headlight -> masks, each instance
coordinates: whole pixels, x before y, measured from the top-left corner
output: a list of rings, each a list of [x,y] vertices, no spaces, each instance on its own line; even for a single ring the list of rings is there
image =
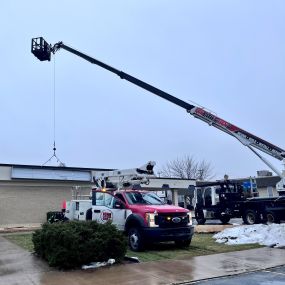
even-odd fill
[[[192,216],[191,212],[189,212],[187,213],[188,219],[188,225],[192,225]]]
[[[158,227],[157,223],[156,225],[155,222],[155,217],[158,215],[154,213],[146,213],[145,217],[148,225],[150,227]]]

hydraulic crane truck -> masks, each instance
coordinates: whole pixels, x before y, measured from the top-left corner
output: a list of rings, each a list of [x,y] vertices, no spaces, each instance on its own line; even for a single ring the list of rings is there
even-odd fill
[[[257,156],[280,177],[280,181],[277,183],[276,188],[280,196],[285,196],[285,171],[280,171],[269,162],[258,150],[263,152],[281,161],[285,164],[285,150],[242,129],[222,119],[201,107],[186,102],[149,84],[124,72],[119,70],[96,59],[71,47],[66,45],[62,42],[59,42],[53,45],[47,43],[41,36],[37,38],[33,38],[31,44],[31,52],[41,61],[50,61],[51,55],[57,52],[58,50],[63,49],[86,60],[91,63],[99,66],[117,75],[122,79],[124,79],[180,107],[186,110],[189,114],[226,133],[234,137],[253,152]],[[254,212],[257,217],[259,214],[258,207]],[[258,206],[261,202],[256,202]],[[269,208],[266,205],[265,208]]]

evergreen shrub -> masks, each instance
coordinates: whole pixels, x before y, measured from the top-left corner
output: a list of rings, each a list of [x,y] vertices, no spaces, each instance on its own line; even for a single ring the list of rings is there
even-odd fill
[[[115,226],[110,223],[100,224],[94,221],[71,221],[69,222],[62,222],[50,224],[48,223],[43,224],[42,228],[34,232],[32,239],[34,246],[35,253],[39,256],[47,261],[50,266],[66,269],[75,268],[91,262],[106,261],[111,258],[115,259],[119,263],[125,255],[127,248],[127,243],[126,238],[123,233],[117,230]]]

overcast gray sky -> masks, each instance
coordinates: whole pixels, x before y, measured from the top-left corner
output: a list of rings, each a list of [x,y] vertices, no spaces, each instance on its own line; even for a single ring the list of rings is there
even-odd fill
[[[53,1],[19,1],[1,1],[0,11],[1,51],[0,118],[1,122],[0,163],[31,164],[42,164],[52,155],[53,133],[53,62],[40,62],[30,52],[31,37],[43,36],[51,44],[61,41],[123,71],[128,73],[184,100],[197,102],[215,112],[222,118],[280,147],[285,147],[284,117],[285,96],[285,1],[281,0],[203,0],[189,1],[148,0],[78,1],[71,0]],[[231,178],[255,175],[257,170],[268,169],[254,154],[232,137],[192,117],[179,107],[168,102],[119,78],[111,73],[89,63],[61,49],[55,56],[56,82],[56,133],[57,155],[68,166],[120,168],[136,167],[150,160],[155,160],[159,168],[169,160],[191,154],[198,160],[204,159],[212,163],[217,178],[221,178],[226,172]],[[282,164],[276,160],[271,160],[280,170]]]

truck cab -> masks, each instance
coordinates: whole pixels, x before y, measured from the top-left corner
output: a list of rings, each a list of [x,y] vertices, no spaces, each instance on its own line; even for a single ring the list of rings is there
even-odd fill
[[[196,187],[194,191],[195,211],[195,217],[198,224],[204,224],[207,219],[220,219],[223,224],[228,223],[231,218],[241,216],[240,209],[240,203],[245,200],[250,194],[247,192],[245,192],[243,186],[236,182],[225,180],[224,181],[205,183],[201,185]]]

